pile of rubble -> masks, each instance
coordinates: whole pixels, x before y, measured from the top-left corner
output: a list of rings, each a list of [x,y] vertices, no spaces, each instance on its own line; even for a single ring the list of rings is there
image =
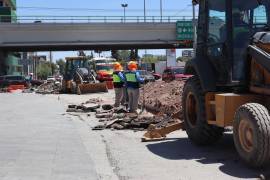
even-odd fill
[[[7,92],[7,88],[0,88],[0,93],[6,93]]]
[[[72,112],[83,113],[96,112],[101,106],[101,102],[102,104],[103,100],[99,98],[92,98],[85,102],[78,105],[74,105],[74,104],[68,106],[68,108],[66,112]]]
[[[145,105],[146,109],[153,113],[164,114],[181,119],[182,119],[182,109],[181,102],[183,89],[185,82],[185,80],[180,80],[178,81],[167,82],[161,81],[151,82],[145,85],[144,88],[141,88],[140,103],[141,104],[143,104],[144,99],[145,101]]]
[[[96,118],[100,119],[98,121],[104,124],[100,125],[99,125],[93,128],[93,130],[113,129],[120,130],[128,129],[137,130],[144,130],[148,128],[150,124],[153,124],[157,126],[155,127],[164,127],[170,123],[174,123],[178,120],[173,118],[166,116],[168,115],[154,115],[150,113],[146,112],[145,112],[141,114],[129,113],[128,114],[126,110],[122,108],[118,108],[118,109],[105,110],[101,110],[96,112]]]
[[[113,129],[120,130],[126,129],[139,130],[144,130],[148,128],[150,124],[154,124],[158,127],[164,127],[169,123],[173,123],[179,121],[167,115],[153,115],[152,113],[144,112],[141,114],[129,113],[123,108],[115,108],[109,104],[102,104],[103,100],[99,98],[93,98],[81,104],[77,105],[72,104],[68,106],[67,113],[86,113],[95,112],[95,115],[98,120],[100,124],[94,127],[93,130]]]
[[[93,130],[114,129],[119,130],[127,129],[138,130],[144,130],[148,128],[150,124],[154,124],[156,128],[168,126],[166,125],[171,124],[181,121],[183,119],[182,116],[181,97],[185,81],[181,80],[182,81],[163,82],[161,81],[151,82],[144,86],[144,91],[141,87],[140,105],[144,104],[142,100],[145,100],[145,105],[147,112],[146,111],[141,114],[128,113],[124,108],[113,108],[113,106],[107,104],[101,105],[102,101],[97,100],[82,104],[78,106],[72,105],[69,106],[68,112],[95,112],[98,119],[101,124],[93,128]]]
[[[37,88],[36,93],[41,94],[59,94],[59,93],[61,89],[61,84],[59,83],[49,82],[47,82],[41,85]]]

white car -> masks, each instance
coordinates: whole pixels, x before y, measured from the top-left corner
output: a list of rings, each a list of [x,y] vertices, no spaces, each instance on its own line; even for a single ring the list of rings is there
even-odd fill
[[[51,83],[57,81],[56,80],[54,76],[48,76],[47,78],[47,82],[50,82],[48,83],[52,82]]]

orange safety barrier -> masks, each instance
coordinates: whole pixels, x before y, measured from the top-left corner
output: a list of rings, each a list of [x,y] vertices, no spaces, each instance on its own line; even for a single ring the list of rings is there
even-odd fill
[[[106,81],[107,88],[110,89],[114,89],[113,81]]]
[[[25,86],[23,85],[10,85],[7,90],[8,92],[12,92],[17,90],[21,90],[25,89]]]

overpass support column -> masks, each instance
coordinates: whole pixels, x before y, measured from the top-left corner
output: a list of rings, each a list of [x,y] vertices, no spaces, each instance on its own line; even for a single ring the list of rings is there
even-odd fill
[[[7,52],[0,50],[0,75],[6,75],[7,73],[7,67],[6,62],[7,56]]]

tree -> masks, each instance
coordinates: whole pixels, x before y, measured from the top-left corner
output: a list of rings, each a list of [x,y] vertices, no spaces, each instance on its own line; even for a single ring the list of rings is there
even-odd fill
[[[136,59],[139,59],[140,58],[138,54],[138,49],[135,49],[135,55]]]
[[[56,64],[52,62],[53,63],[50,63],[51,70],[51,74],[54,75],[57,69],[58,69]]]
[[[158,55],[157,57],[156,55],[157,61],[166,61],[167,59],[168,58],[164,55]]]
[[[138,51],[136,48],[135,50],[131,50],[130,53],[130,59],[133,60],[138,60]]]
[[[46,78],[52,74],[52,70],[51,66],[49,62],[43,62],[45,63],[40,63],[37,68],[37,75],[39,79],[44,79],[42,80],[48,79]]]
[[[65,74],[66,62],[62,59],[60,59],[56,61],[56,63],[59,67],[60,74],[64,75]]]
[[[117,60],[119,60],[119,54],[118,50],[112,50],[111,53],[111,57]]]
[[[157,56],[151,55],[153,54],[147,54],[143,56],[142,61],[142,62],[147,63],[156,63],[158,61]]]
[[[136,58],[135,52],[136,51],[132,50],[131,49],[129,59],[131,60],[135,60]]]
[[[186,62],[192,59],[192,57],[179,57],[178,56],[177,61],[183,62]]]
[[[120,50],[119,53],[119,60],[128,61],[130,60],[130,51],[126,50]]]
[[[157,55],[147,54],[143,56],[142,61],[145,63],[155,63],[161,61],[166,61],[166,56],[162,55]]]

